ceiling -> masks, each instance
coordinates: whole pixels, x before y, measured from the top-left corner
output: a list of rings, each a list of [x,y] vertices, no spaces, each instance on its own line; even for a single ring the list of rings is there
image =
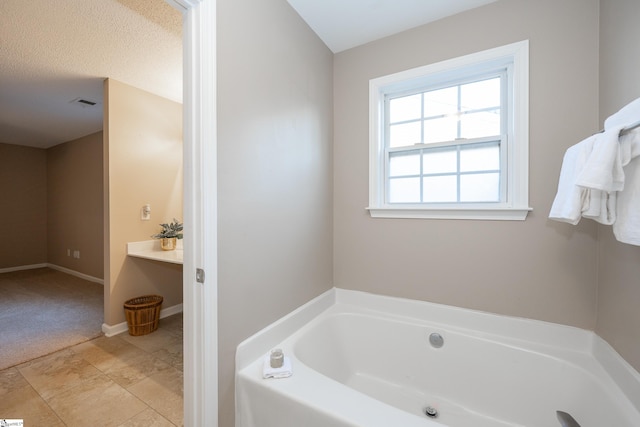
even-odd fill
[[[332,51],[336,53],[419,26],[496,1],[497,0],[287,0]]]
[[[178,102],[182,100],[182,22],[180,13],[161,0],[0,0],[0,143],[46,148],[102,130],[103,79],[109,77]],[[287,0],[327,45],[335,53],[495,1],[486,0]]]
[[[182,20],[180,12],[161,0],[0,0],[0,142],[4,143],[45,148],[102,130],[103,79],[109,77],[176,101],[182,101]],[[96,102],[95,106],[73,102],[78,98]]]

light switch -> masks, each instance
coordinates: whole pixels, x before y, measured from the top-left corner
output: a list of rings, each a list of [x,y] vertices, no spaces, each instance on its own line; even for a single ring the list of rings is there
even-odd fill
[[[146,204],[142,207],[141,212],[141,220],[143,220],[147,221],[151,219],[151,209],[150,204]]]

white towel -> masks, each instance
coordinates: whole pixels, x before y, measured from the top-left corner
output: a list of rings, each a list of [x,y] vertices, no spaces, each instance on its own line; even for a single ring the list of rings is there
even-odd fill
[[[594,220],[595,221],[604,225],[613,225],[617,219],[617,214],[616,210],[617,202],[617,192],[608,192],[600,190],[588,189],[582,188],[582,217]]]
[[[626,177],[625,190],[618,193],[616,210],[617,212],[617,219],[613,226],[613,231],[617,240],[624,243],[640,246],[640,159],[637,154],[640,154],[640,129],[636,129],[620,138],[621,149],[625,153],[623,157],[627,163],[624,168]]]
[[[618,127],[623,126],[629,126],[639,121],[640,119],[640,97],[628,104],[622,108],[616,113],[609,117],[605,121],[605,130],[609,130]]]
[[[568,149],[564,156],[558,186],[558,190],[548,218],[569,223],[574,225],[578,223],[582,216],[595,220],[604,224],[611,224],[615,219],[615,201],[612,201],[609,194],[599,190],[589,189],[576,185],[576,181],[591,153],[598,135],[593,135]]]
[[[629,164],[631,160],[640,155],[640,128],[637,128],[626,133],[620,137],[620,152],[621,162],[623,167]]]
[[[588,138],[568,149],[563,160],[557,194],[549,215],[551,219],[577,224],[581,217],[590,218],[607,225],[612,224],[615,236],[619,241],[640,246],[640,158],[640,127],[620,135],[621,129],[637,124],[640,120],[640,97],[624,107],[605,121],[605,131]]]
[[[595,135],[592,149],[576,180],[576,184],[583,187],[608,192],[621,191],[624,186],[624,174],[620,151],[619,136],[620,132],[624,127],[624,125],[620,125]]]
[[[640,144],[631,143],[620,137],[620,133],[623,128],[637,122],[640,118],[640,97],[605,120],[605,130],[586,139],[567,150],[563,162],[557,193],[549,215],[551,219],[577,224],[581,217],[589,218],[606,225],[612,225],[617,219],[618,196],[625,186],[625,166],[640,153]],[[629,202],[625,197],[625,203]]]
[[[292,368],[292,364],[291,359],[287,356],[283,356],[283,365],[278,368],[272,368],[270,364],[270,356],[271,355],[267,354],[264,359],[263,370],[263,378],[267,379],[272,378],[277,379],[290,377],[293,373]]]
[[[613,226],[613,231],[616,239],[624,243],[635,245],[640,245],[640,159],[636,158],[640,155],[640,129],[637,128],[620,137],[620,158],[625,174],[625,189],[618,193],[616,209],[617,219]],[[605,121],[605,129],[618,127],[622,125],[627,126],[637,123],[640,119],[640,97],[625,106]]]

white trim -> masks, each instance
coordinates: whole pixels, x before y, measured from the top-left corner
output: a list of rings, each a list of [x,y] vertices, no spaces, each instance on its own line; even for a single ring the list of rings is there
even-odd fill
[[[418,218],[441,219],[524,220],[530,210],[528,184],[529,169],[528,164],[529,140],[529,44],[526,40],[511,44],[373,79],[369,83],[369,205],[367,209],[373,218]],[[487,72],[493,67],[509,66],[510,70],[508,79],[512,79],[513,97],[509,102],[515,114],[512,120],[508,120],[508,133],[517,143],[507,142],[508,165],[506,174],[508,199],[492,208],[482,204],[457,204],[444,208],[432,205],[413,205],[409,207],[385,203],[385,164],[384,127],[384,98],[387,93],[405,90],[416,87],[417,83],[427,75],[435,81],[444,83],[460,77],[460,70],[467,72],[470,66],[480,65]]]
[[[122,333],[128,330],[128,327],[126,322],[125,322],[111,326],[105,323],[102,324],[102,331],[105,335],[107,337],[111,337]]]
[[[104,280],[99,278],[95,277],[82,273],[63,267],[53,264],[48,264],[45,265],[52,269],[57,270],[62,272],[82,279],[100,284],[104,286]]]
[[[128,325],[126,321],[115,325],[110,325],[103,323],[102,327],[102,331],[107,337],[111,337],[128,331]],[[182,303],[161,310],[160,315],[160,319],[168,317],[175,314],[182,313],[183,311],[183,305]]]
[[[40,264],[36,264],[13,267],[6,268],[0,269],[0,274],[9,272],[27,270],[43,268],[50,268],[85,280],[104,285],[104,280],[100,278],[95,277],[53,264],[49,263],[42,263]]]
[[[613,380],[621,389],[628,398],[638,412],[640,412],[640,373],[633,368],[616,350],[597,334],[594,334],[594,338],[591,351],[594,356]]]
[[[183,165],[184,174],[183,217],[189,229],[184,238],[183,285],[184,323],[184,426],[189,427],[201,426],[218,427],[218,382],[217,291],[217,195],[216,56],[216,0],[165,0],[170,4],[183,12],[183,53],[184,69],[183,118],[184,146]],[[197,283],[196,276],[197,267],[205,272],[205,284]]]
[[[366,207],[372,218],[420,219],[453,219],[476,220],[508,220],[521,221],[526,219],[528,212],[532,210],[531,208],[520,209],[510,208],[497,209],[487,208],[462,209],[412,208],[402,207],[384,208]]]
[[[48,263],[43,263],[41,264],[37,264],[27,265],[12,267],[4,268],[0,269],[0,274],[3,273],[26,270],[42,268],[44,268],[48,267]]]

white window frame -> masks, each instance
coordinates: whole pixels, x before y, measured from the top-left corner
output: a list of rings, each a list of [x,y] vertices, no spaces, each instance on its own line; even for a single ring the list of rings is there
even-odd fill
[[[524,220],[530,210],[528,194],[528,147],[529,63],[528,40],[519,42],[370,80],[370,98],[369,189],[369,214],[375,218],[477,219],[482,220]],[[500,68],[508,69],[507,80],[509,97],[506,109],[506,135],[502,137],[506,144],[506,170],[502,173],[506,183],[506,199],[500,203],[392,204],[386,202],[387,164],[387,151],[385,145],[385,131],[384,104],[387,95],[456,80]]]

